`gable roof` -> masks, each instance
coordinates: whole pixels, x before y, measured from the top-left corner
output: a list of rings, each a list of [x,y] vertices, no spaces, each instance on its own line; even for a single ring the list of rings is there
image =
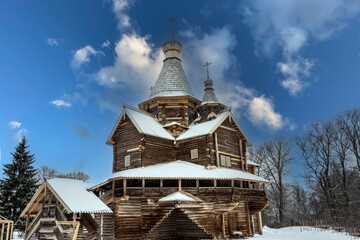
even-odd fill
[[[176,138],[169,133],[164,127],[169,126],[174,123],[171,123],[164,126],[158,122],[158,120],[151,114],[134,107],[124,104],[124,108],[117,121],[106,143],[111,145],[113,136],[119,124],[126,114],[135,126],[140,133],[157,137],[170,140],[179,141],[205,135],[212,134],[227,118],[227,117],[231,118],[245,138],[248,146],[252,145],[250,141],[236,120],[229,108],[217,116],[215,119],[197,124],[194,123],[190,125],[186,131]]]
[[[109,180],[102,183],[91,188],[93,189],[100,186],[114,179],[129,178],[135,178],[140,179],[144,178],[157,179],[217,179],[230,180],[234,179],[239,180],[244,180],[264,183],[268,183],[269,181],[263,178],[253,174],[239,170],[221,167],[215,167],[212,169],[207,168],[204,166],[180,160],[164,163],[143,167],[125,170],[118,172],[114,173],[110,175]]]
[[[86,183],[80,180],[69,179],[63,178],[53,178],[45,181],[37,191],[25,208],[21,214],[21,217],[25,216],[27,211],[31,209],[36,200],[42,193],[45,188],[50,190],[52,193],[63,206],[67,211],[74,213],[112,213],[112,210],[104,203],[92,192],[87,190]]]
[[[247,142],[247,146],[251,146],[252,145],[250,141],[236,120],[234,116],[231,112],[229,108],[216,117],[215,119],[197,124],[192,124],[188,127],[190,128],[182,134],[177,138],[175,139],[178,141],[187,139],[200,136],[211,134],[225,121],[228,117],[231,118],[245,138]]]
[[[132,106],[124,104],[124,108],[117,121],[110,135],[107,140],[106,144],[111,144],[111,141],[114,134],[118,126],[125,115],[128,116],[131,121],[135,126],[139,132],[145,134],[162,138],[170,140],[174,140],[174,137],[165,129],[163,127],[154,116],[149,113],[146,112]]]

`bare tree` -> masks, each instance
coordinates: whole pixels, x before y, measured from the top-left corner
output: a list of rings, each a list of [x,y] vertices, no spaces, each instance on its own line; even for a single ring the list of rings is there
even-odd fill
[[[360,110],[359,108],[357,109],[349,110],[347,111],[343,114],[338,116],[336,120],[338,126],[340,131],[341,131],[345,134],[345,138],[349,141],[350,145],[350,149],[355,157],[358,169],[360,172]]]
[[[296,142],[300,151],[300,155],[304,160],[308,171],[307,178],[309,185],[314,189],[312,190],[317,191],[317,186],[320,186],[327,207],[330,211],[331,218],[336,220],[336,210],[334,188],[332,178],[332,169],[334,158],[333,144],[336,131],[332,122],[322,122],[311,125],[310,130],[302,137],[297,137]]]
[[[266,216],[269,222],[270,220],[271,222],[272,214],[278,223],[276,224],[269,223],[274,226],[280,227],[285,225],[286,194],[287,190],[286,178],[288,173],[288,166],[292,159],[291,154],[291,145],[289,140],[284,137],[278,137],[250,150],[249,155],[249,159],[258,163],[262,166],[260,174],[271,182],[268,188],[268,194],[270,205],[266,211],[268,216]]]

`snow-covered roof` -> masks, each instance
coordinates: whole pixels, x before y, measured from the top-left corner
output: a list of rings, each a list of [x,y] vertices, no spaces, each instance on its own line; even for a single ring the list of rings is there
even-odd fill
[[[257,166],[255,167],[259,167],[261,166],[257,163],[250,160],[247,160],[247,164],[250,165]]]
[[[134,107],[124,104],[124,109],[121,114],[110,135],[107,141],[108,144],[111,144],[111,140],[116,129],[119,124],[126,114],[130,119],[133,123],[139,132],[144,134],[162,138],[164,139],[173,140],[179,141],[195,137],[211,134],[215,131],[220,124],[222,124],[227,117],[230,117],[245,137],[248,147],[252,144],[243,131],[230,111],[230,109],[227,109],[212,120],[196,124],[194,123],[190,125],[186,131],[176,138],[169,133],[164,127],[170,126],[175,124],[174,122],[168,124],[164,126],[160,124],[156,118],[151,114]],[[177,123],[175,123],[181,126],[183,126]]]
[[[177,122],[173,122],[166,124],[162,127],[168,127],[176,125],[179,126],[187,128],[187,126],[184,126]]]
[[[225,111],[222,113],[213,120],[208,121],[197,124],[190,125],[188,130],[186,131],[182,134],[176,139],[178,141],[183,140],[194,137],[206,135],[212,132],[219,125],[224,121],[229,114],[230,113],[229,111]]]
[[[176,201],[193,202],[201,202],[202,200],[194,196],[189,193],[182,191],[177,191],[162,198],[158,200],[159,202]]]
[[[111,133],[107,141],[108,144],[111,143],[111,140],[114,133],[121,120],[124,116],[125,114],[128,116],[139,132],[145,134],[162,138],[172,140],[174,140],[174,138],[167,130],[162,127],[164,126],[160,124],[157,119],[152,116],[151,114],[134,107],[128,105],[124,105],[124,109],[120,115],[120,116]]]
[[[46,181],[50,186],[56,196],[57,195],[70,211],[74,213],[112,213],[111,209],[104,203],[92,192],[87,190],[86,185],[83,181],[63,178],[55,178]]]
[[[130,169],[114,173],[110,177],[110,179],[125,178],[142,178],[165,179],[230,179],[235,179],[252,181],[257,182],[263,182],[268,183],[269,181],[263,178],[250,173],[228,168],[219,167],[215,167],[212,169],[205,168],[204,166],[180,160],[171,162],[165,163],[149,166]]]

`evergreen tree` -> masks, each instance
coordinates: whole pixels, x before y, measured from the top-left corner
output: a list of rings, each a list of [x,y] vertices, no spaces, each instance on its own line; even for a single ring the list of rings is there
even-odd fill
[[[28,148],[27,141],[24,136],[15,148],[15,152],[11,153],[13,157],[12,163],[8,164],[4,164],[4,178],[0,180],[0,215],[4,216],[4,217],[14,221],[15,228],[22,231],[25,229],[25,224],[24,219],[20,219],[19,217],[22,211],[35,193],[38,186],[37,184],[36,171],[33,166],[35,159],[34,155],[27,150]]]

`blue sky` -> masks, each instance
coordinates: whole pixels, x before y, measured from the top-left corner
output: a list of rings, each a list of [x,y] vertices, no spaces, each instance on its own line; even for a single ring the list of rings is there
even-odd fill
[[[283,134],[290,137],[302,134],[309,124],[321,120],[327,120],[349,108],[360,107],[360,69],[360,4],[357,0],[247,1],[153,1],[126,0],[86,1],[15,1],[0,1],[0,107],[0,132],[1,164],[10,162],[13,149],[19,136],[26,136],[37,160],[36,166],[48,165],[64,172],[78,170],[88,173],[95,182],[111,172],[112,162],[112,148],[104,144],[122,110],[122,102],[134,105],[148,98],[150,86],[154,84],[161,67],[163,56],[161,49],[162,43],[170,38],[170,25],[165,23],[171,16],[180,16],[175,22],[175,37],[183,43],[182,62],[189,81],[198,98],[202,99],[203,83],[206,73],[202,65],[207,61],[211,61],[210,72],[218,98],[227,105],[231,105],[241,125],[254,145]]]

